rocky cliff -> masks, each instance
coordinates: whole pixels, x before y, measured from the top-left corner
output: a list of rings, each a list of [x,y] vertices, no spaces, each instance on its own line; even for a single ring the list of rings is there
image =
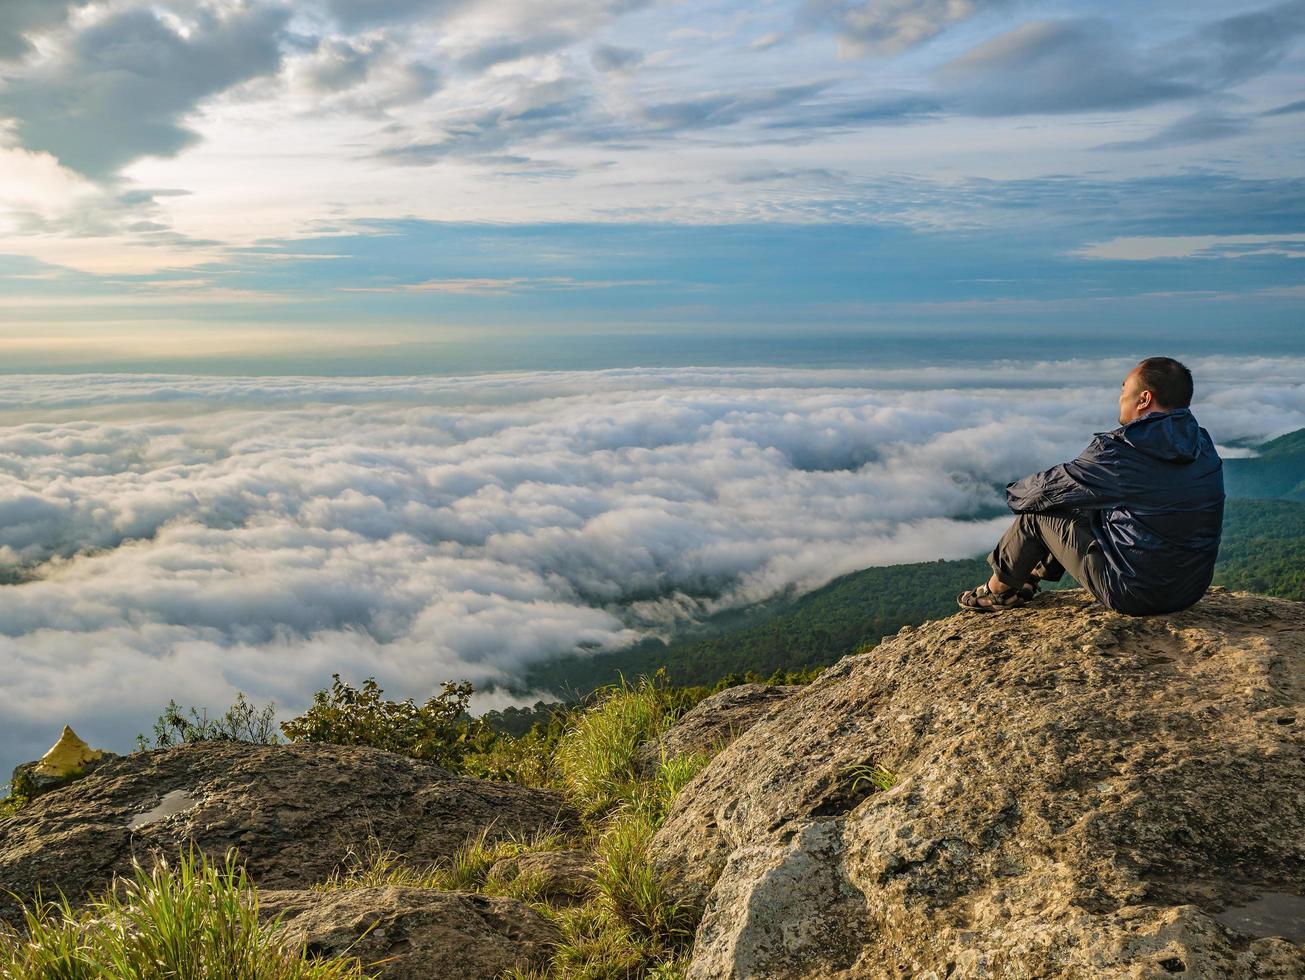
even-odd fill
[[[1196,607],[1177,615],[1136,620],[1109,613],[1075,590],[1042,596],[1032,607],[989,615],[963,614],[902,632],[867,653],[845,659],[806,688],[741,687],[704,701],[648,749],[644,762],[682,752],[721,751],[678,796],[651,855],[676,897],[701,912],[686,970],[693,980],[856,978],[1305,978],[1305,605],[1216,590]],[[0,824],[0,916],[18,911],[6,893],[61,888],[76,902],[140,859],[194,844],[215,857],[237,847],[271,914],[282,914],[293,940],[325,955],[351,949],[391,978],[493,979],[507,968],[541,969],[559,938],[555,925],[523,900],[389,885],[328,893],[310,890],[367,840],[380,839],[404,863],[421,868],[447,858],[471,836],[518,837],[576,826],[576,817],[559,793],[451,775],[439,767],[366,748],[208,743],[109,760],[80,780],[39,797]],[[593,895],[593,854],[563,849],[501,858],[488,873],[496,882],[530,879],[561,908]]]
[[[1078,591],[1047,595],[1029,608],[987,615],[964,614],[899,633],[870,652],[845,659],[733,742],[682,792],[654,843],[656,861],[702,911],[689,970],[690,978],[985,977],[1305,977],[1305,605],[1216,591],[1190,611],[1139,620],[1108,613]]]

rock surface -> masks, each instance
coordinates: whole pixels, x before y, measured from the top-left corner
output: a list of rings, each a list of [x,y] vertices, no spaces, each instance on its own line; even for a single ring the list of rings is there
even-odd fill
[[[727,688],[701,701],[682,717],[655,742],[644,745],[640,752],[640,764],[646,767],[654,766],[663,756],[670,757],[696,752],[712,754],[727,745],[749,728],[772,713],[793,694],[803,689],[801,685],[775,685],[752,683]]]
[[[569,899],[582,900],[594,894],[596,884],[594,855],[577,849],[528,852],[498,860],[491,868],[487,877],[489,882],[501,886],[522,877],[530,878],[538,890],[538,894],[549,899]]]
[[[702,903],[689,978],[944,978],[1305,977],[1299,918],[1305,892],[1305,605],[1215,590],[1194,608],[1174,615],[1136,620],[1105,611],[1081,591],[1053,593],[1024,609],[986,615],[967,613],[898,634],[868,653],[846,658],[731,744],[682,792],[654,843],[654,858],[683,897]],[[886,791],[858,776],[874,765],[896,775]]]
[[[387,980],[494,980],[511,968],[527,969],[544,965],[558,932],[538,912],[522,902],[511,899],[407,887],[374,887],[327,892],[304,890],[260,891],[259,915],[269,919],[279,916],[289,942],[306,946],[310,954],[325,957],[356,955],[368,973]]]
[[[34,800],[0,824],[0,914],[12,918],[17,908],[7,892],[30,895],[36,886],[61,889],[74,901],[107,885],[113,874],[128,871],[133,854],[145,860],[155,853],[175,855],[188,840],[217,859],[236,846],[255,884],[269,888],[302,888],[327,877],[351,851],[362,852],[373,836],[407,863],[426,866],[450,855],[469,838],[486,829],[490,839],[574,826],[575,817],[557,793],[454,775],[435,765],[370,748],[307,744],[268,746],[239,743],[208,742],[136,754],[113,760],[79,781]]]

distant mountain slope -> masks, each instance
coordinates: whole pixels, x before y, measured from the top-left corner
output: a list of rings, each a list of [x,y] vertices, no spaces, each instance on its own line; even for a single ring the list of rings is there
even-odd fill
[[[590,656],[569,656],[535,666],[526,677],[527,688],[580,694],[624,676],[631,677],[665,667],[676,684],[711,684],[730,674],[762,674],[826,665],[901,628],[952,613],[956,593],[987,578],[987,563],[979,558],[869,568],[845,575],[801,597],[775,600],[750,610],[735,611],[700,625],[695,636],[667,644],[653,639],[624,650]],[[1305,601],[1305,429],[1260,445],[1257,458],[1225,460],[1229,498],[1216,582],[1234,588]],[[1286,499],[1243,499],[1254,496]]]
[[[869,568],[845,575],[799,598],[771,606],[769,614],[756,623],[705,638],[666,644],[653,640],[619,651],[588,656],[568,656],[533,667],[525,682],[530,689],[548,689],[563,694],[580,693],[616,680],[620,673],[632,678],[664,666],[676,684],[710,684],[727,675],[754,672],[768,677],[777,670],[794,670],[831,663],[846,653],[898,631],[902,625],[950,615],[955,608],[955,594],[986,578],[988,567],[981,558]]]
[[[1305,428],[1287,434],[1257,447],[1258,456],[1250,458],[1225,459],[1225,486],[1230,497],[1247,498],[1282,498],[1305,501]]]

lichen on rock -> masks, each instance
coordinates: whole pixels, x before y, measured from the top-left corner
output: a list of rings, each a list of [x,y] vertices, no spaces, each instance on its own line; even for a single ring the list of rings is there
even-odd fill
[[[64,777],[81,771],[87,764],[103,758],[103,751],[94,749],[77,735],[70,726],[65,725],[59,739],[42,757],[36,764],[35,771],[41,775],[56,777]]]
[[[119,757],[115,753],[93,748],[76,734],[70,726],[65,725],[59,739],[39,760],[21,764],[14,769],[10,782],[12,791],[18,798],[31,799],[67,784],[90,773],[101,764]]]

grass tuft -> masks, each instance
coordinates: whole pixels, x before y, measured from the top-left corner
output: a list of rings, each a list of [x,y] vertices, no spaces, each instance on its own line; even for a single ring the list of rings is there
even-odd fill
[[[862,786],[868,786],[874,790],[885,791],[893,788],[897,783],[897,775],[889,770],[874,764],[852,766],[847,771],[847,775],[852,777],[851,790],[856,793]]]
[[[404,864],[398,854],[385,848],[376,838],[370,839],[360,852],[351,852],[346,858],[346,868],[335,872],[327,879],[312,886],[313,890],[326,891],[385,886],[402,886],[454,891],[485,891],[490,868],[499,860],[529,852],[553,850],[567,847],[570,841],[563,833],[544,831],[525,837],[511,836],[490,840],[488,829],[467,840],[446,862],[424,868]]]
[[[631,804],[643,789],[639,761],[639,750],[642,745],[659,737],[675,719],[676,712],[666,691],[653,682],[643,678],[636,686],[623,681],[600,697],[596,704],[579,715],[556,747],[556,764],[565,790],[583,814],[599,818],[622,805]]]
[[[0,975],[15,980],[78,980],[111,977],[121,980],[156,980],[163,977],[229,977],[244,980],[363,980],[367,975],[354,957],[317,961],[282,939],[278,920],[259,923],[256,894],[232,851],[220,866],[193,852],[172,863],[161,862],[149,870],[134,864],[131,877],[78,911],[63,897],[57,902],[39,899],[25,906],[23,929],[0,929]]]

